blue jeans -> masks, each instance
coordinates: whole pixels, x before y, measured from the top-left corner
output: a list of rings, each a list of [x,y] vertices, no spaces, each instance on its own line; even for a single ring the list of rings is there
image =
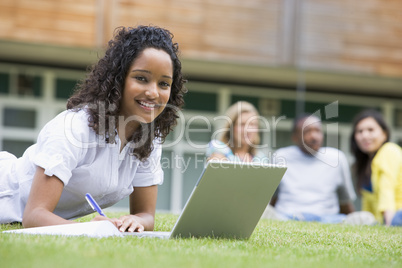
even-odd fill
[[[332,224],[340,223],[345,219],[346,215],[344,214],[340,214],[326,215],[320,216],[315,214],[309,213],[299,213],[294,215],[286,214],[281,214],[281,216],[288,220],[305,221],[310,222],[314,221],[322,223],[334,223]]]
[[[402,210],[400,210],[396,212],[391,222],[391,226],[402,226]]]

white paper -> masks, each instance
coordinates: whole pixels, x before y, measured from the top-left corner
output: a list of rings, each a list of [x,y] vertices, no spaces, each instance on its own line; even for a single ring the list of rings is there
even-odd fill
[[[19,229],[15,230],[3,231],[3,233],[17,233],[21,234],[42,235],[51,235],[74,236],[84,236],[101,238],[102,237],[116,236],[123,237],[123,235],[111,222],[107,221],[92,221],[94,222],[77,223],[73,224],[57,225],[41,227],[29,228]]]

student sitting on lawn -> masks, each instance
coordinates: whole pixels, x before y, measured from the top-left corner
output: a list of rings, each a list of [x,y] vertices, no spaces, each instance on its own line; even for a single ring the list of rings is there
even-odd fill
[[[378,221],[388,226],[402,226],[402,150],[397,144],[389,142],[390,131],[385,121],[380,113],[374,110],[366,110],[357,115],[354,122],[354,128],[351,137],[351,148],[356,160],[355,165],[358,181],[358,188],[362,195],[362,209],[372,212]]]
[[[0,223],[22,222],[24,227],[30,227],[74,223],[68,220],[86,215],[93,212],[85,197],[85,193],[90,193],[102,208],[110,206],[130,195],[130,214],[116,219],[110,219],[98,215],[93,220],[109,220],[122,231],[140,231],[153,229],[155,209],[157,197],[157,185],[163,183],[163,174],[160,163],[161,153],[161,144],[176,123],[178,109],[183,105],[184,83],[181,71],[181,64],[178,58],[178,45],[172,41],[173,35],[167,30],[156,27],[140,26],[136,28],[120,28],[116,33],[105,54],[93,68],[89,75],[80,85],[78,90],[68,101],[67,110],[61,113],[48,123],[40,132],[37,143],[28,148],[22,157],[18,159],[6,152],[0,152]]]
[[[220,136],[219,139],[214,139],[209,143],[206,151],[206,155],[209,160],[223,160],[247,162],[257,162],[268,161],[264,154],[256,150],[256,146],[260,144],[259,123],[260,115],[255,107],[251,103],[244,101],[239,101],[230,106],[227,110],[224,118],[226,121]]]
[[[268,218],[287,219],[291,219],[303,221],[316,221],[324,223],[339,223],[344,222],[360,224],[372,224],[376,221],[370,213],[354,213],[354,207],[352,202],[356,197],[351,179],[349,166],[345,156],[340,150],[334,148],[322,147],[323,139],[322,125],[320,119],[314,115],[304,114],[294,119],[292,139],[296,145],[277,150],[276,154],[276,158],[285,159],[288,168],[278,188],[276,197],[270,202],[275,206],[274,210],[270,205],[264,213],[263,217]]]

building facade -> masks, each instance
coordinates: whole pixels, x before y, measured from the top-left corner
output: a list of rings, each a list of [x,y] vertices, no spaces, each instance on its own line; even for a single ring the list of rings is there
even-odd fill
[[[251,102],[258,108],[266,123],[261,129],[263,150],[269,157],[278,148],[291,144],[290,135],[291,122],[297,113],[319,111],[324,122],[326,143],[344,151],[352,162],[349,152],[349,137],[351,133],[351,120],[361,109],[374,108],[381,110],[392,129],[392,141],[402,144],[402,1],[371,0],[360,3],[344,0],[258,0],[242,1],[236,0],[218,1],[192,0],[184,1],[88,0],[84,1],[64,0],[39,0],[33,5],[24,0],[12,0],[0,2],[0,150],[6,150],[20,156],[26,147],[34,143],[41,127],[63,109],[78,80],[85,78],[86,68],[97,61],[116,26],[157,25],[171,30],[180,46],[184,73],[188,80],[186,102],[177,127],[169,136],[164,146],[162,162],[166,179],[159,191],[157,209],[176,212],[180,211],[192,190],[205,163],[205,147],[220,125],[218,118],[234,101],[243,100]],[[126,206],[125,200],[117,206]]]

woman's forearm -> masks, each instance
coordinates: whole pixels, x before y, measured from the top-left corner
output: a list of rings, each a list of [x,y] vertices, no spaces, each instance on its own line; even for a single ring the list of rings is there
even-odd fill
[[[23,227],[34,227],[63,224],[71,223],[71,222],[60,217],[53,213],[56,206],[59,201],[64,185],[62,181],[55,176],[48,176],[44,174],[44,169],[38,166],[36,171],[27,202],[22,219]]]
[[[43,208],[38,207],[31,210],[25,210],[22,221],[23,226],[26,228],[45,226],[56,225],[64,224],[75,223],[75,222],[68,220],[62,218],[47,210]]]

